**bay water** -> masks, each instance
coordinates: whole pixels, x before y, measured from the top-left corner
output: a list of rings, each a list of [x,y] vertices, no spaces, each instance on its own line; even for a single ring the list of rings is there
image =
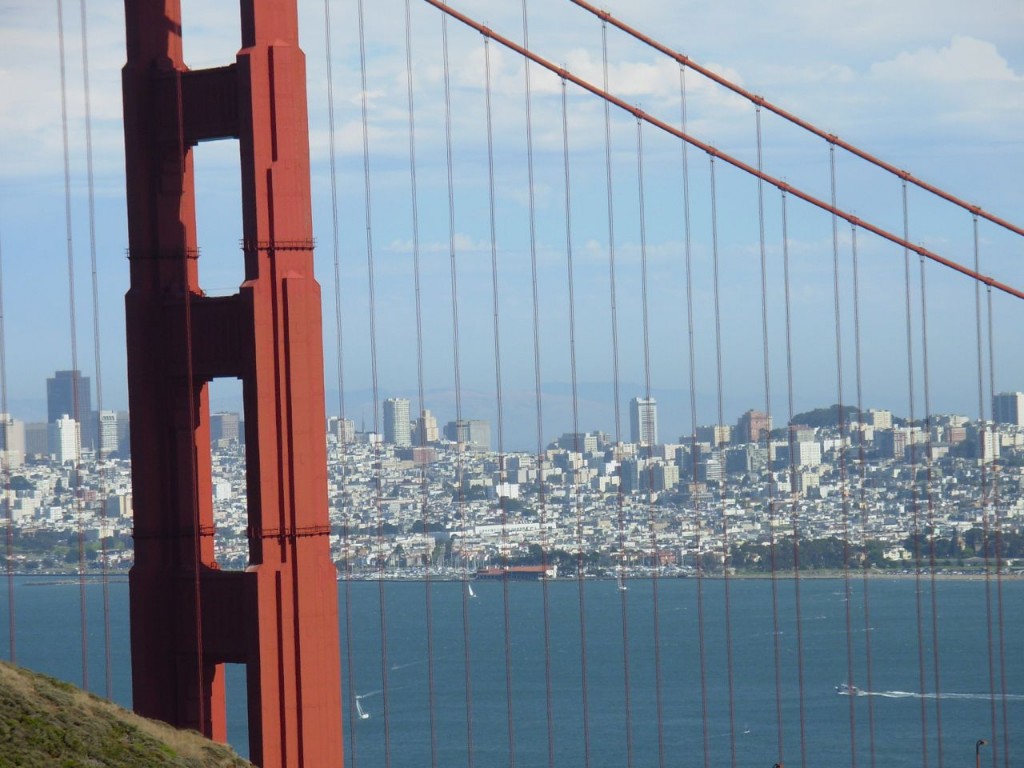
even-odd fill
[[[550,751],[557,766],[731,766],[734,749],[737,765],[768,768],[781,759],[789,766],[873,765],[896,768],[927,765],[942,765],[973,765],[976,740],[987,739],[982,762],[1014,765],[1024,752],[1024,579],[935,580],[928,577],[873,578],[865,585],[857,579],[733,579],[727,584],[720,579],[634,579],[620,585],[611,580],[500,583],[444,581],[339,581],[346,766],[548,766]],[[82,685],[80,590],[75,580],[15,577],[16,662],[37,671]],[[127,582],[116,579],[109,585],[110,679],[113,700],[131,706]],[[86,590],[89,689],[102,696],[106,686],[102,586],[89,583]],[[228,665],[229,742],[247,754],[244,670]],[[0,597],[0,654],[9,659],[7,590]],[[838,695],[839,684],[854,685],[860,695]]]

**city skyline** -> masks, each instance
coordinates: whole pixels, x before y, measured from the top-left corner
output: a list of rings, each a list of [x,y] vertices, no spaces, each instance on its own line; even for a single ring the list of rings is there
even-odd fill
[[[739,413],[734,421],[696,423],[689,431],[675,430],[671,436],[659,440],[657,399],[634,396],[629,400],[630,434],[622,436],[622,441],[639,445],[685,444],[694,440],[712,446],[760,443],[790,421],[786,419],[774,424],[772,415],[751,408]],[[461,428],[453,421],[439,421],[429,407],[413,419],[410,398],[389,397],[382,401],[384,416],[380,437],[384,443],[398,447],[413,447],[437,442],[441,438],[489,450],[494,447],[493,421],[477,412],[464,413]],[[105,455],[116,452],[127,454],[127,411],[89,411],[87,421],[79,419],[74,441],[89,449],[98,441]],[[21,430],[12,439],[12,449],[24,454],[39,453],[40,440],[46,442],[50,450],[71,456],[71,439],[66,427],[62,437],[55,436],[54,424],[25,418],[14,411],[7,415],[7,430],[16,427]],[[1024,392],[1008,391],[993,394],[985,420],[997,425],[1024,426]],[[224,445],[241,438],[241,409],[210,407],[211,442]],[[864,423],[876,429],[892,430],[894,419],[906,421],[906,416],[883,407],[866,407]],[[352,441],[360,434],[373,434],[373,421],[349,419],[344,431]],[[587,423],[579,434],[584,436],[603,435],[616,442],[609,423]],[[562,444],[569,433],[554,426],[540,439],[543,446]],[[978,420],[966,414],[932,412],[928,417],[935,423],[944,423],[953,416],[975,424]],[[529,451],[536,440],[506,443],[505,448],[510,453]],[[47,379],[48,391],[53,394],[53,380],[70,380],[71,371],[57,371],[53,377]],[[80,377],[86,388],[80,395],[89,398],[88,377]],[[819,404],[806,412],[831,408],[835,405]],[[328,422],[338,419],[338,415],[327,415]],[[27,451],[25,445],[30,443],[37,450]],[[26,444],[26,427],[31,428]],[[793,426],[806,426],[797,420]],[[44,427],[42,436],[34,434]],[[793,414],[798,419],[804,412]],[[844,408],[854,409],[848,402]]]
[[[775,7],[769,20],[780,44],[770,48],[765,37],[719,21],[721,13],[764,14],[751,3],[699,9],[651,0],[608,8],[773,100],[912,171],[998,213],[1022,209],[1020,140],[1008,129],[1024,116],[1019,85],[1024,72],[1024,49],[1010,31],[1021,27],[1021,8],[908,2],[895,9],[880,3],[866,16],[838,3],[809,15],[797,4]],[[0,123],[0,139],[23,150],[0,168],[0,244],[6,257],[8,410],[30,411],[41,406],[33,384],[53,370],[70,368],[66,317],[60,312],[39,313],[35,297],[66,294],[62,272],[68,255],[62,226],[60,124],[53,22],[24,0],[16,0],[1,10],[3,114],[33,117]],[[105,410],[125,408],[122,298],[126,284],[119,71],[124,55],[121,10],[90,8],[98,260]],[[363,201],[346,190],[362,189],[357,70],[352,58],[340,56],[335,63],[342,181],[343,324],[348,335],[345,391],[358,409],[368,384],[364,243],[350,234],[363,230]],[[424,312],[440,320],[451,314],[444,286],[448,246],[437,183],[444,142],[430,118],[439,103],[437,14],[413,5],[413,36],[421,125]],[[379,344],[380,385],[394,392],[414,382],[408,186],[402,179],[372,177],[377,247],[390,266],[380,276],[381,301],[392,308],[380,329],[403,343]],[[300,9],[309,68],[319,273],[325,296],[329,393],[336,392],[332,306],[322,19],[311,4]],[[456,203],[456,246],[468,260],[463,276],[488,279],[472,262],[490,248],[480,209],[482,82],[469,76],[456,83],[459,177],[476,179]],[[756,362],[760,358],[754,263],[730,271],[723,334],[737,354],[724,356],[727,409],[757,405],[764,395]],[[75,12],[67,9],[73,241],[79,295],[87,295],[88,224],[84,200],[82,88]],[[624,180],[618,243],[622,332],[636,338],[639,324],[638,235],[629,196],[632,134],[620,116],[613,118],[615,174]],[[600,36],[576,10],[534,5],[534,47],[599,82]],[[519,291],[526,257],[522,236],[523,172],[510,175],[506,165],[521,162],[522,122],[513,120],[496,135],[503,197],[518,199],[519,211],[499,211],[498,245],[510,291]],[[831,316],[828,280],[803,285],[795,344],[797,410],[827,401],[836,384],[815,371],[800,351],[822,343],[820,321]],[[671,66],[611,35],[611,85],[631,100],[675,110]],[[611,382],[606,287],[596,283],[580,293],[579,381]],[[694,132],[744,157],[750,150],[752,116],[693,80]],[[678,305],[678,291],[662,297],[661,287],[679,283],[672,261],[681,253],[677,190],[664,198],[673,211],[652,209],[648,245],[653,280],[652,311]],[[186,54],[193,67],[223,64],[238,44],[226,35],[235,11],[186,2]],[[200,210],[203,284],[210,293],[234,292],[242,277],[237,233]],[[472,351],[481,364],[462,367],[462,386],[475,396],[494,389],[486,291],[463,297],[463,352]],[[875,335],[876,354],[865,360],[865,398],[907,411],[906,385],[892,376],[892,360],[900,360],[899,332]],[[541,363],[543,386],[557,389],[570,381],[559,283],[545,270],[550,306]],[[528,316],[505,296],[504,383],[509,392],[529,393]],[[232,210],[234,158],[229,144],[197,148],[197,166],[205,184],[203,207]],[[651,392],[687,388],[688,374],[662,320],[651,329]],[[538,165],[558,169],[556,82],[538,75],[535,92]],[[578,204],[588,210],[601,183],[601,131],[575,124],[573,170],[587,187]],[[452,387],[451,330],[442,320],[426,331],[425,388],[435,390]],[[371,49],[369,87],[377,98],[402,99],[403,54],[394,45]],[[933,351],[933,410],[970,410],[976,394],[943,373],[964,366]],[[939,278],[930,283],[951,323],[937,317],[933,337],[970,328],[974,297]],[[883,269],[870,281],[881,293],[864,314],[878,329],[901,318],[899,274]],[[379,133],[398,136],[403,117],[371,112],[371,150],[390,166],[402,168],[401,141],[381,143]],[[588,287],[604,264],[608,234],[578,223],[576,236]],[[996,391],[1024,378],[1008,334],[996,334]],[[696,385],[699,403],[714,397],[713,349],[707,332],[698,334]],[[1024,282],[1018,265],[1002,260],[999,233],[984,232],[984,268],[1016,285]],[[538,220],[541,261],[556,272],[565,246],[555,215]],[[518,10],[467,0],[463,8],[515,37],[519,29]],[[496,81],[506,102],[516,102],[521,68],[509,54],[494,51]],[[382,6],[367,9],[370,39],[400,41],[401,23]],[[451,45],[455,64],[480,61],[479,37],[452,24]],[[677,150],[652,141],[651,198],[678,185],[678,173],[658,175],[659,162]],[[828,230],[793,236],[794,255],[829,257]],[[636,384],[645,379],[639,344],[621,349],[621,380]],[[773,414],[785,411],[784,356],[778,351],[771,362]],[[749,221],[721,248],[735,260],[757,245]],[[955,257],[970,262],[967,225],[957,234],[942,228],[930,238],[949,243]],[[557,178],[540,175],[536,192],[552,214],[560,207]],[[86,351],[88,302],[80,302],[80,368],[97,379]],[[709,324],[706,277],[699,277],[696,296],[699,322]],[[934,220],[934,212],[911,201],[914,230]],[[840,196],[852,196],[858,178],[841,164]],[[706,263],[709,237],[705,222],[695,233],[696,254]],[[339,51],[355,51],[354,29],[339,29]],[[768,321],[777,350],[783,321],[777,306]],[[580,118],[600,115],[596,103],[580,100]],[[1015,323],[997,296],[996,322]],[[827,170],[816,160],[811,187],[827,179]],[[888,114],[884,125],[870,118],[871,106]],[[945,88],[947,77],[971,87]]]

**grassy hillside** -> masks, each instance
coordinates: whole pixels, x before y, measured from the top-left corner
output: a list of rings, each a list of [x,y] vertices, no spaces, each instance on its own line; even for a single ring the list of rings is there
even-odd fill
[[[180,731],[161,723],[145,719],[67,684],[8,664],[0,663],[0,768],[93,768],[151,768],[233,768],[251,765],[228,747],[211,742],[192,732]]]

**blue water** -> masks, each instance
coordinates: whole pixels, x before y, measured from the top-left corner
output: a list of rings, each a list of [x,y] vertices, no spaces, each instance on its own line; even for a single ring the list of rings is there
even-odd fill
[[[995,741],[1000,766],[1008,741],[1011,766],[1024,747],[1024,581],[1006,580],[1002,586],[1006,666],[996,665],[996,688],[1005,672],[1005,733],[1003,700],[993,702],[990,693],[985,581],[940,581],[937,585],[940,696],[935,693],[930,581],[923,579],[921,601],[926,695],[921,695],[915,579],[869,582],[870,630],[865,629],[862,582],[851,581],[849,636],[843,580],[801,580],[804,715],[802,728],[793,581],[777,581],[779,685],[776,680],[772,582],[731,581],[733,713],[730,721],[723,581],[703,581],[704,653],[702,678],[696,580],[662,580],[657,583],[660,646],[661,724],[659,728],[652,580],[635,580],[621,593],[613,580],[585,583],[586,717],[584,721],[579,589],[574,581],[548,584],[552,748],[557,766],[583,766],[605,766],[627,766],[627,722],[632,736],[632,763],[637,766],[659,765],[659,748],[672,766],[731,766],[731,744],[739,766],[770,766],[779,759],[776,695],[780,698],[785,765],[826,766],[871,764],[872,744],[879,767],[923,766],[922,750],[927,748],[929,765],[938,765],[939,727],[945,765],[972,765],[976,739]],[[464,598],[464,586],[456,582],[432,582],[433,665],[427,664],[425,583],[385,582],[387,655],[381,656],[380,586],[374,582],[339,583],[343,644],[351,633],[352,645],[342,650],[346,712],[345,730],[347,766],[384,766],[388,752],[391,766],[431,766],[429,673],[432,669],[437,766],[469,764],[467,700],[471,710],[473,765],[489,766],[515,765],[548,766],[548,711],[545,676],[544,587],[539,583],[508,584],[511,666],[506,668],[504,592],[501,582],[474,583],[477,598]],[[79,588],[18,578],[15,589],[18,663],[81,685]],[[130,706],[126,583],[111,583],[112,698]],[[88,586],[89,689],[102,694],[105,686],[101,587]],[[244,683],[238,668],[229,672],[229,738],[243,755],[247,750],[244,717]],[[865,641],[870,631],[872,658],[870,695],[839,696],[834,686],[848,680],[848,636],[852,651],[854,684],[867,691]],[[0,598],[0,653],[7,657],[6,590]],[[624,647],[628,647],[630,698],[626,704]],[[345,626],[346,599],[351,599],[352,631]],[[355,718],[355,695],[369,718]],[[869,704],[873,709],[874,739],[869,731]],[[628,642],[623,642],[623,596]],[[996,589],[992,581],[989,593],[995,609]],[[991,745],[986,747],[984,765],[992,759]]]

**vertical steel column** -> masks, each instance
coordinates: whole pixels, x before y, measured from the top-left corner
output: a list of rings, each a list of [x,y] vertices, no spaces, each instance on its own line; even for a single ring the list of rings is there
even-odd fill
[[[223,663],[247,665],[250,758],[261,766],[338,766],[342,765],[341,710],[336,578],[329,549],[320,294],[314,278],[304,57],[299,47],[296,0],[241,0],[241,49],[234,65],[191,72],[182,61],[180,0],[126,0],[127,60],[123,76],[131,286],[126,298],[136,564],[130,574],[133,692],[137,712],[225,739]],[[240,139],[245,282],[233,297],[206,298],[199,286],[192,148],[199,140]],[[243,382],[247,464],[249,567],[239,572],[222,571],[215,562],[207,383],[215,377],[237,377]]]

